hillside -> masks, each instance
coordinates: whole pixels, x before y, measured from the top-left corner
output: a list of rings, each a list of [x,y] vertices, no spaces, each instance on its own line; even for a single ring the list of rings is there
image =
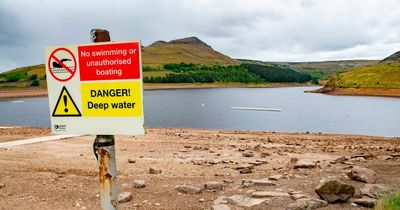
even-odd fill
[[[399,63],[400,61],[400,51],[396,52],[393,54],[380,61],[380,63],[397,63],[395,62]]]
[[[381,64],[377,65],[358,68],[333,76],[327,84],[327,86],[331,87],[348,88],[400,88],[400,63],[392,63],[390,64]]]
[[[21,87],[36,86],[45,87],[46,85],[46,81],[45,68],[44,64],[39,64],[41,65],[37,65],[17,68],[9,71],[8,72],[0,73],[0,88],[9,87]]]
[[[181,39],[173,40],[169,42],[162,41],[158,41],[142,49],[142,59],[144,65],[155,66],[160,66],[164,64],[173,63],[178,63],[185,62],[183,63],[206,64],[222,64],[235,65],[239,64],[239,62],[221,53],[216,51],[211,47],[199,39],[195,37],[190,37]]]
[[[142,47],[142,54],[143,72],[144,76],[153,77],[161,76],[162,77],[171,72],[169,71],[163,70],[163,64],[178,63],[210,64],[229,65],[239,65],[239,62],[225,55],[214,50],[208,45],[196,37],[190,37],[181,39],[173,40],[169,42],[162,41],[158,41],[146,47]],[[37,65],[17,68],[0,74],[0,88],[5,87],[26,87],[31,86],[33,81],[38,80],[33,85],[37,86],[46,87],[44,64]],[[35,74],[38,76],[33,78],[30,77]]]
[[[400,97],[400,53],[398,52],[373,65],[363,67],[353,68],[346,72],[340,73],[333,75],[323,88],[316,91],[319,92],[332,94],[355,95],[371,95],[394,96]]]
[[[296,70],[300,72],[306,73],[316,78],[321,79],[327,79],[331,75],[337,72],[349,71],[349,70],[357,67],[361,67],[376,64],[379,60],[349,60],[327,61],[301,62],[265,62],[261,61],[251,60],[238,59],[241,63],[254,64],[273,64],[285,67],[289,67]]]

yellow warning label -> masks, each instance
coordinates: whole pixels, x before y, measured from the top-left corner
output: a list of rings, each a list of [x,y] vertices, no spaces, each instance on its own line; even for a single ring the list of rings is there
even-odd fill
[[[102,116],[107,117],[114,116],[139,117],[143,115],[142,110],[142,98],[141,85],[140,81],[130,81],[128,82],[107,82],[85,83],[81,83],[82,106],[83,116],[95,116],[97,117]]]
[[[82,116],[81,113],[75,103],[65,86],[64,86],[61,91],[60,95],[55,106],[54,110],[52,114],[53,117],[78,117]]]

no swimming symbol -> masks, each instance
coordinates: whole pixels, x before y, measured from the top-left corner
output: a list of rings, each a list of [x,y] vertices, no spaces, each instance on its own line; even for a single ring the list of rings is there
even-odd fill
[[[48,61],[48,65],[49,71],[53,78],[61,82],[65,82],[69,80],[75,75],[76,69],[76,59],[72,52],[69,49],[65,48],[58,48],[52,52],[49,57]]]

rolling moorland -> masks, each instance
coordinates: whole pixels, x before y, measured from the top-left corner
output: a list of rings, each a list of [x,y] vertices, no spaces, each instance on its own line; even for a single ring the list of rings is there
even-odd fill
[[[196,37],[190,37],[169,41],[159,41],[142,48],[143,78],[146,84],[174,83],[184,86],[184,83],[195,84],[210,84],[218,86],[253,85],[261,85],[279,83],[292,83],[288,85],[309,84],[326,84],[318,92],[334,94],[369,95],[386,95],[386,93],[391,92],[388,96],[396,96],[400,95],[399,73],[400,69],[399,52],[381,61],[373,60],[353,60],[306,62],[266,62],[254,60],[238,59],[233,59],[217,51]],[[0,88],[11,87],[11,88],[46,87],[46,80],[44,63],[37,65],[17,68],[0,74]],[[347,93],[342,90],[351,91]]]
[[[346,72],[339,73],[332,75],[324,87],[316,91],[324,93],[342,95],[368,95],[375,96],[373,95],[388,96],[400,96],[400,52],[396,52],[383,60],[374,64],[362,67],[353,68]]]

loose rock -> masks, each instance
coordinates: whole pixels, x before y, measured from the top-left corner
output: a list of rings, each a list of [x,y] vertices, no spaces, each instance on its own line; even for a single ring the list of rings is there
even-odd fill
[[[309,169],[314,168],[316,167],[316,163],[308,160],[300,160],[294,165],[294,169],[302,168],[306,168]]]
[[[211,210],[231,210],[231,208],[226,204],[215,204],[217,205],[212,205],[211,208]]]
[[[240,175],[241,174],[245,174],[252,173],[252,169],[250,168],[246,168],[239,170]]]
[[[242,184],[244,187],[255,186],[273,186],[277,185],[275,183],[270,181],[266,178],[264,179],[246,179],[242,180]]]
[[[277,181],[283,178],[283,176],[281,175],[272,175],[274,176],[270,176],[269,179],[275,181]]]
[[[300,199],[298,200],[294,203],[290,204],[287,206],[287,210],[304,210],[315,209],[328,206],[328,202],[327,202],[323,200],[308,198],[304,198],[306,199]]]
[[[254,209],[267,209],[267,204],[268,204],[266,199],[262,199],[256,198],[246,197],[239,195],[234,195],[227,198],[225,199],[229,201],[228,202],[237,206]]]
[[[241,156],[246,157],[252,157],[255,155],[251,152],[245,152],[241,154],[243,155]]]
[[[343,163],[346,161],[346,157],[345,156],[341,156],[341,157],[334,159],[336,160],[331,161],[332,164]]]
[[[350,185],[343,183],[337,179],[333,177],[321,181],[317,187],[315,191],[322,199],[330,203],[332,203],[338,201],[346,201],[351,197],[354,195],[355,189],[352,185]]]
[[[383,196],[386,195],[394,193],[395,191],[394,189],[386,187],[382,185],[376,184],[367,184],[362,188],[360,188],[361,195],[365,195],[370,197],[373,198],[378,198]]]
[[[347,173],[348,177],[354,180],[363,182],[370,183],[372,184],[376,182],[376,178],[375,171],[365,168],[357,166],[354,166],[348,174]]]
[[[291,197],[293,200],[297,200],[305,198],[309,197],[308,196],[304,194],[292,194]]]
[[[197,194],[201,193],[202,190],[200,188],[192,186],[183,185],[179,185],[175,187],[175,190],[181,193],[188,194]]]
[[[353,202],[356,204],[366,207],[370,207],[370,208],[374,207],[377,200],[372,198],[358,198],[360,199],[355,199]]]
[[[134,187],[137,188],[143,188],[147,186],[145,181],[143,180],[134,180]]]
[[[216,191],[223,190],[223,184],[215,181],[212,181],[204,183],[204,189],[208,191]]]
[[[252,193],[251,197],[255,198],[259,198],[276,197],[289,197],[291,196],[287,193],[283,192],[265,191],[257,191]]]
[[[136,159],[128,158],[128,163],[135,163],[136,161]]]
[[[162,172],[162,170],[160,169],[150,168],[149,171],[150,174],[161,174]]]
[[[132,193],[130,192],[121,192],[120,194],[119,192],[118,198],[118,202],[120,203],[124,203],[128,202],[132,200]]]
[[[0,183],[0,189],[4,188],[6,185],[4,183]]]

